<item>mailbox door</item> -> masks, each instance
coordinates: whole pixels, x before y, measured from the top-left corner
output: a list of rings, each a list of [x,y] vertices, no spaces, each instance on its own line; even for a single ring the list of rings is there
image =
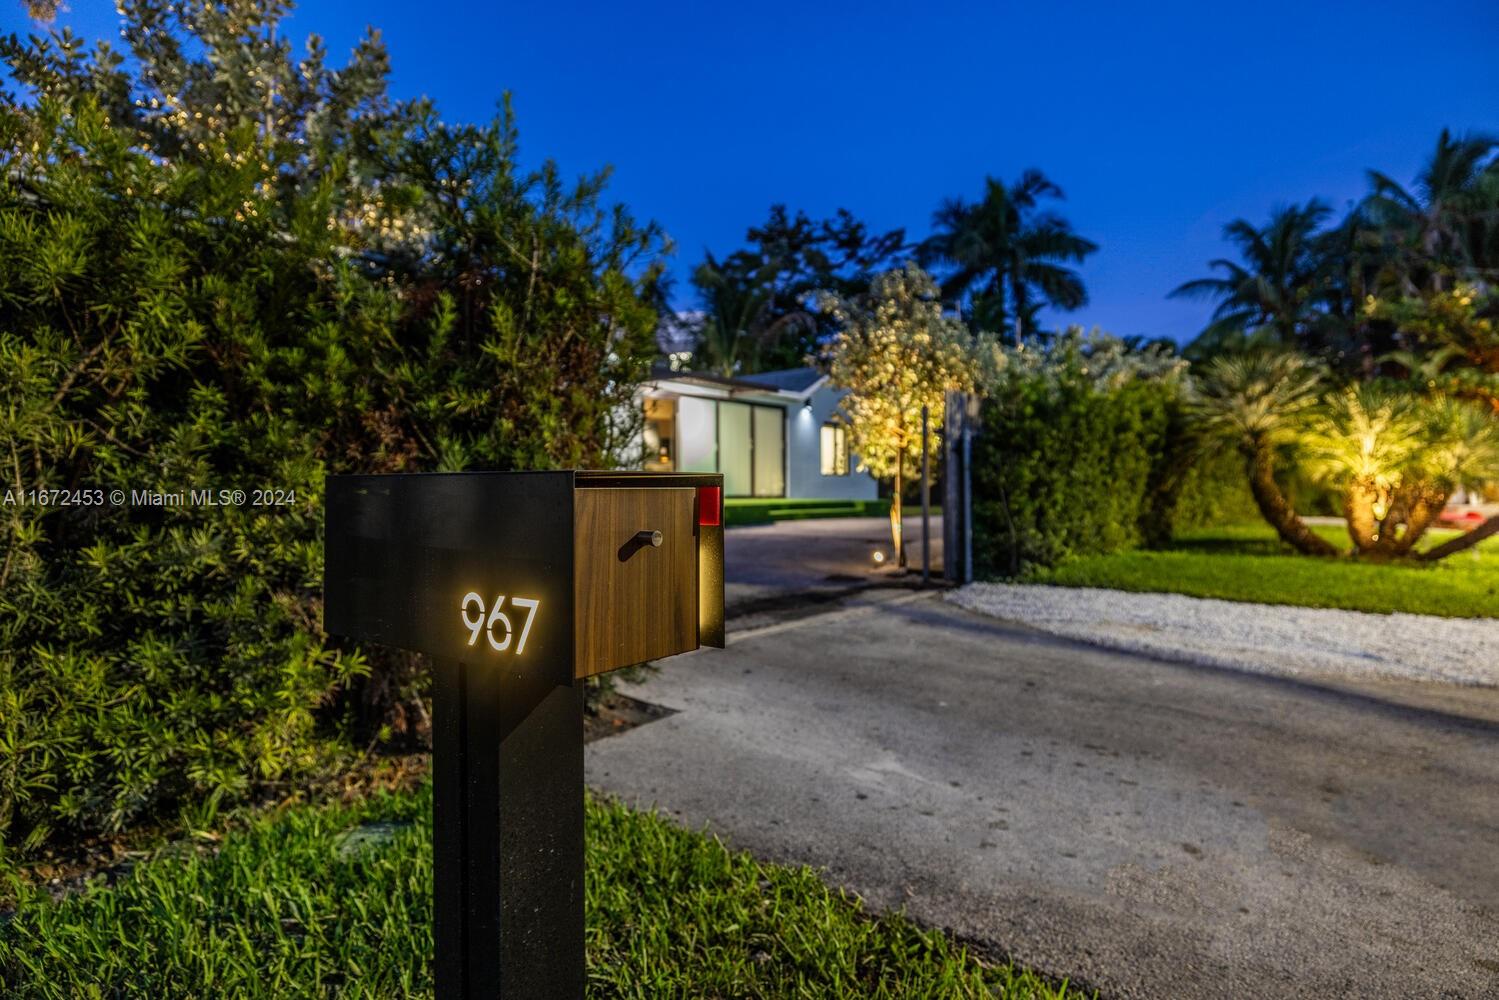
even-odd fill
[[[698,566],[694,488],[582,488],[575,491],[574,521],[575,585],[575,676],[579,678],[695,649],[698,645]],[[660,531],[661,545],[651,545],[647,535]]]

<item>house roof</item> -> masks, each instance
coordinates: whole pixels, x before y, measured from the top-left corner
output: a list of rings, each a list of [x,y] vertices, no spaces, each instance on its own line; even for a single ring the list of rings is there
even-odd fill
[[[811,390],[824,376],[818,369],[811,367],[796,368],[741,376],[740,381],[755,383],[781,391],[800,394]]]
[[[688,370],[672,370],[664,364],[658,363],[652,368],[651,381],[672,381],[705,384],[733,389],[764,391],[774,388],[759,382],[751,381],[749,377],[726,377],[711,373]]]
[[[824,382],[826,377],[815,368],[808,367],[736,376],[731,378],[709,373],[684,370],[671,371],[666,365],[658,363],[653,369],[652,380],[657,382],[672,381],[716,386],[734,390],[749,391],[804,398]]]

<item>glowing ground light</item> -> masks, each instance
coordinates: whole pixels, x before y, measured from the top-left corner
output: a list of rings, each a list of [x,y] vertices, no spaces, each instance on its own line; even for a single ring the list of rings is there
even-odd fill
[[[885,561],[886,557],[884,552],[881,550],[875,550],[872,555],[873,562],[877,565],[882,565]]]

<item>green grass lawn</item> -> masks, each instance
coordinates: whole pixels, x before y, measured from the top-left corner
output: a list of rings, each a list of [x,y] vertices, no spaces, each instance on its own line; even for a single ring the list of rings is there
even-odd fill
[[[382,793],[360,804],[295,807],[255,819],[208,851],[183,845],[141,863],[112,889],[98,884],[59,903],[35,889],[11,886],[18,904],[14,918],[0,926],[0,995],[11,997],[400,997],[431,995],[429,958],[432,948],[430,784],[413,793]],[[592,799],[587,808],[587,954],[590,997],[959,997],[1058,998],[1079,996],[1011,966],[985,963],[939,933],[923,930],[898,916],[872,918],[852,899],[825,887],[811,869],[769,866],[654,816]]]
[[[834,517],[888,516],[889,500],[788,499],[784,498],[757,498],[737,497],[724,499],[724,518],[726,526],[768,524],[776,521]]]
[[[1491,539],[1469,552],[1459,553],[1439,563],[1382,565],[1348,560],[1319,559],[1295,554],[1282,545],[1268,526],[1256,525],[1208,529],[1184,534],[1165,550],[1138,550],[1081,558],[1053,568],[1027,573],[1026,582],[1145,591],[1160,591],[1233,600],[1383,612],[1398,611],[1454,617],[1499,617],[1499,538]],[[1318,526],[1315,531],[1344,548],[1349,541],[1342,527]],[[1451,531],[1434,530],[1429,545],[1451,537]]]
[[[835,517],[889,517],[889,499],[856,500],[758,498],[726,498],[724,502],[725,526],[759,525],[782,521],[817,519]],[[902,515],[908,518],[919,518],[921,513],[920,504],[907,502]],[[935,505],[930,509],[933,517],[941,517],[941,507]]]

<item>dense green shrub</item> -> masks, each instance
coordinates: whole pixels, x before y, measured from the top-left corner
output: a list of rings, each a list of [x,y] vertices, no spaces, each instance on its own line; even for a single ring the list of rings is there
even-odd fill
[[[1173,498],[1173,504],[1163,537],[1152,540],[1152,544],[1166,544],[1176,532],[1217,526],[1261,523],[1262,519],[1248,486],[1244,460],[1236,450],[1203,448],[1196,450],[1182,473]]]
[[[974,443],[973,474],[975,563],[979,573],[1013,575],[1029,564],[1051,565],[1071,556],[1114,551],[1139,544],[1157,483],[1170,479],[1162,468],[1174,408],[1179,405],[1179,366],[1156,354],[1133,358],[1119,349],[1117,340],[1071,336],[1063,338],[1039,359],[1010,354],[1010,362],[988,387],[982,415],[983,431]]]
[[[329,112],[355,105],[344,76],[294,100],[273,123],[234,113],[235,87],[203,66],[239,65],[212,45],[241,45],[238,26],[204,17],[219,35],[137,58],[202,59],[183,70],[128,77],[113,58],[59,57],[59,44],[7,41],[0,50],[34,99],[0,105],[0,560],[0,851],[25,854],[52,838],[114,830],[190,798],[202,809],[302,779],[337,756],[342,725],[359,709],[374,727],[422,710],[412,658],[331,650],[320,632],[321,480],[330,472],[604,465],[631,430],[617,416],[652,355],[655,314],[649,303],[661,235],[600,204],[601,177],[565,188],[552,167],[519,172],[508,111],[489,126],[447,126],[424,105],[339,121]],[[191,490],[277,490],[275,506],[114,503],[110,492],[176,494]],[[275,67],[288,60],[279,43],[239,54]],[[72,504],[33,502],[35,489],[80,491]],[[201,105],[224,118],[209,125],[180,110]],[[288,63],[297,79],[320,80],[321,68]],[[140,37],[155,45],[164,26],[153,21]],[[256,23],[250,35],[274,37],[274,24]]]
[[[317,520],[323,468],[305,428],[268,387],[286,385],[293,360],[274,333],[342,321],[311,262],[321,247],[278,240],[263,220],[224,225],[218,208],[239,196],[234,178],[151,162],[87,102],[71,110],[49,102],[28,115],[5,115],[4,147],[35,152],[0,187],[0,390],[8,403],[0,421],[4,455],[4,559],[0,566],[0,828],[8,847],[34,848],[58,826],[76,832],[116,828],[191,788],[217,799],[242,793],[252,781],[273,781],[315,763],[314,711],[361,667],[358,659],[329,652],[317,636],[315,602],[321,578]],[[135,494],[268,487],[286,490],[286,507],[132,505]],[[31,491],[46,488],[81,492],[44,505]]]
[[[1044,352],[1006,352],[1006,364],[987,378],[982,430],[974,445],[975,561],[982,573],[1012,575],[1030,566],[1051,566],[1076,556],[1106,553],[1137,546],[1167,547],[1178,533],[1207,527],[1260,522],[1261,515],[1250,490],[1243,454],[1203,435],[1190,410],[1192,378],[1181,361],[1155,347],[1140,350],[1107,335],[1083,336],[1073,329]],[[1314,508],[1321,493],[1316,487],[1289,479],[1280,485],[1299,504]]]

